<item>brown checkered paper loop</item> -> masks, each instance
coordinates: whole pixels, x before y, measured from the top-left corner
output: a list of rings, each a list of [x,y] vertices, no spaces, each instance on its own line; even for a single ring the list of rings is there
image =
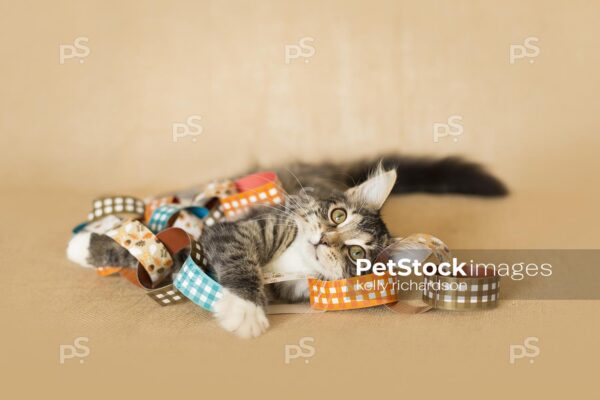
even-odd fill
[[[423,301],[432,308],[447,310],[465,310],[488,309],[496,307],[498,303],[500,283],[500,277],[494,274],[491,270],[481,267],[471,272],[473,276],[445,276],[438,274],[424,279],[425,288],[422,295]],[[451,262],[451,254],[447,246],[439,239],[427,234],[416,234],[408,238],[430,248],[435,258],[440,262]]]
[[[492,274],[484,268],[479,268],[474,277],[449,277],[437,275],[425,279],[425,289],[423,293],[423,299],[426,303],[434,308],[446,310],[464,310],[487,309],[496,307],[498,302],[500,283],[500,277]]]
[[[95,199],[93,202],[93,210],[89,213],[88,218],[89,221],[94,221],[108,215],[126,215],[135,218],[143,218],[145,210],[144,202],[137,198],[130,196],[108,196]]]

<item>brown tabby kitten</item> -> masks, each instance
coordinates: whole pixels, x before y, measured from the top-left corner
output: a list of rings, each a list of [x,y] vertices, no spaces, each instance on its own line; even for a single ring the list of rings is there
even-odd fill
[[[373,171],[373,163],[355,163],[339,166],[328,164],[317,166],[299,164],[278,172],[284,188],[287,192],[285,205],[257,207],[241,221],[220,223],[206,229],[200,239],[213,274],[224,288],[224,297],[215,304],[215,316],[222,327],[242,337],[257,337],[269,327],[264,308],[271,297],[297,302],[308,298],[308,289],[306,279],[269,285],[268,293],[262,281],[262,272],[300,273],[332,280],[356,275],[356,259],[374,259],[393,242],[380,215],[380,209],[391,192],[423,191],[436,193],[449,192],[490,196],[506,194],[506,189],[500,182],[476,165],[452,158],[437,161],[394,157],[385,157]],[[94,267],[108,265],[136,266],[137,262],[130,254],[105,236],[92,233],[80,233],[71,240],[67,251],[70,259],[83,265]],[[397,169],[400,177],[397,181]]]

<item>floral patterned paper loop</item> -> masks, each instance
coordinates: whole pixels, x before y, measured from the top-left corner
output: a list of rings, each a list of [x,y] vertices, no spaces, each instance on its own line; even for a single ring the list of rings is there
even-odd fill
[[[137,220],[128,220],[118,227],[105,234],[111,238],[127,250],[138,260],[150,278],[152,288],[157,287],[171,272],[173,261],[167,249],[156,237],[150,230]]]

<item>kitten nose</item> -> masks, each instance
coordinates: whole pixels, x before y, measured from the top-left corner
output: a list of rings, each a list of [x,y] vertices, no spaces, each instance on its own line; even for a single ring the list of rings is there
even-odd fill
[[[326,234],[322,234],[321,238],[320,239],[318,244],[320,244],[324,245],[329,246],[330,243],[329,242],[326,236]]]

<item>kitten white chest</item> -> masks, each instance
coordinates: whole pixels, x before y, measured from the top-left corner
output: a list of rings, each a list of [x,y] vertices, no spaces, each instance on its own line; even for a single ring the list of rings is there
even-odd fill
[[[264,267],[264,271],[283,274],[299,274],[308,276],[315,275],[317,271],[314,267],[314,250],[307,241],[298,236],[294,241],[282,254],[275,258],[268,264]],[[296,299],[304,299],[308,297],[308,287],[306,278],[297,280],[279,283],[288,297]]]

